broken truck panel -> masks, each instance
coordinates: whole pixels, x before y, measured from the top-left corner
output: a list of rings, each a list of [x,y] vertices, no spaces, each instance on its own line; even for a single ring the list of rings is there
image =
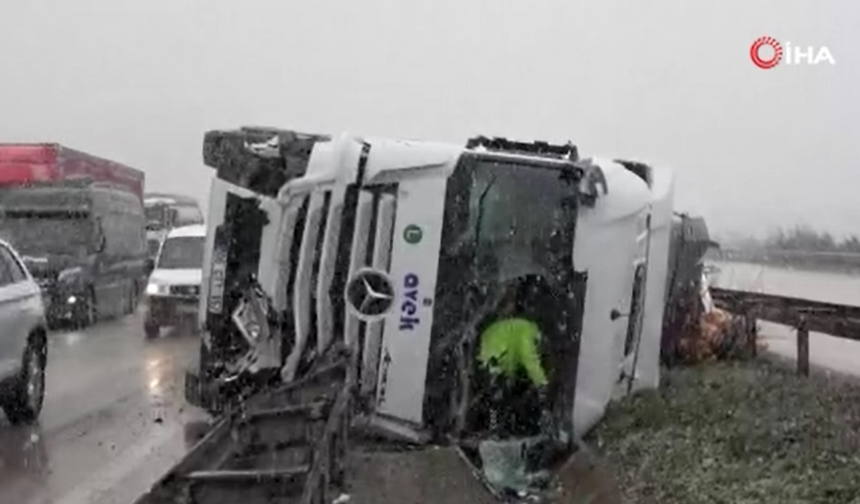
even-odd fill
[[[550,383],[547,407],[564,439],[573,440],[597,423],[610,400],[631,390],[656,386],[672,204],[672,173],[639,163],[580,158],[576,146],[477,138],[463,146],[424,142],[306,134],[263,127],[206,133],[203,159],[217,171],[210,197],[201,315],[205,328],[199,369],[187,377],[189,400],[223,416],[223,432],[237,432],[239,436],[209,435],[154,491],[153,495],[199,495],[199,502],[214,502],[241,488],[284,501],[340,490],[323,482],[346,464],[343,452],[332,460],[331,439],[346,439],[346,425],[355,443],[386,456],[399,443],[412,444],[419,454],[436,446],[462,447],[473,470],[484,438],[476,414],[475,337],[494,316],[500,291],[512,284],[524,288],[530,313],[544,332]],[[346,413],[323,413],[324,423],[344,429],[340,437],[317,428],[306,434],[305,466],[257,467],[248,453],[279,462],[291,440],[276,438],[268,442],[259,424],[246,421],[261,401],[276,412],[306,403],[284,390],[317,390],[303,385],[335,356],[343,358],[341,375],[320,381],[337,391],[327,401],[344,405]],[[315,425],[311,419],[282,412],[269,417],[284,436],[297,424]],[[223,457],[193,455],[209,450]]]

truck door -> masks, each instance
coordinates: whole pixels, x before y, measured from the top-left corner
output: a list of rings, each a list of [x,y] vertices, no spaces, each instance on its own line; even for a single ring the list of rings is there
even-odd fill
[[[381,414],[417,424],[425,423],[425,404],[436,415],[438,403],[450,401],[451,383],[441,385],[450,375],[450,351],[467,329],[479,330],[483,313],[492,314],[493,294],[500,286],[528,280],[535,289],[533,318],[545,329],[555,349],[547,352],[549,366],[567,374],[572,366],[561,362],[575,352],[577,310],[572,260],[573,233],[576,220],[576,178],[565,163],[515,160],[501,156],[464,154],[449,180],[420,181],[413,187],[401,183],[393,236],[391,277],[395,283],[397,312],[385,322],[376,410]]]
[[[577,214],[579,170],[569,164],[539,159],[515,159],[484,154],[465,158],[452,178],[446,211],[446,250],[461,251],[443,255],[443,283],[452,284],[458,280],[467,284],[467,290],[449,304],[461,305],[464,310],[458,320],[467,327],[456,329],[438,327],[440,331],[462,334],[464,329],[473,331],[475,338],[496,316],[498,293],[506,286],[518,286],[525,295],[525,316],[536,322],[544,336],[542,347],[543,361],[550,378],[550,396],[559,413],[571,411],[575,383],[585,278],[575,273],[572,255]],[[475,356],[473,344],[465,364],[473,367]],[[466,190],[467,198],[457,198],[457,185]],[[457,199],[462,210],[456,211]]]

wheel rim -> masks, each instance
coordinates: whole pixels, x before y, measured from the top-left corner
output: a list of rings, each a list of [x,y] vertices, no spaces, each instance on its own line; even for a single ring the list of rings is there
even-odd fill
[[[28,403],[33,412],[39,409],[44,389],[44,367],[42,364],[42,358],[38,352],[33,351],[30,356],[28,364],[28,376],[27,385]]]

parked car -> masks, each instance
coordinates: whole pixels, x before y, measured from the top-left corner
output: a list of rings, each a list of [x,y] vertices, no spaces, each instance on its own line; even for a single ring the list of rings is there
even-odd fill
[[[41,411],[44,398],[45,372],[47,361],[47,324],[41,289],[32,276],[20,256],[7,242],[0,240],[0,404],[12,424],[31,422],[37,419]]]
[[[186,321],[196,321],[198,315],[206,230],[205,225],[193,225],[170,229],[162,244],[147,286],[148,306],[144,323],[144,332],[149,339],[159,336],[161,327],[173,325]]]

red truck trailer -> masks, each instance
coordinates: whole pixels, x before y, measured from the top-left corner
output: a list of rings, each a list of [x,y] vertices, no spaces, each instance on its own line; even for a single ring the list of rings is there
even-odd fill
[[[34,182],[43,182],[85,178],[90,178],[97,181],[109,182],[126,188],[142,201],[144,190],[144,173],[116,162],[98,157],[57,144],[42,143],[20,144],[0,144],[0,186],[23,185]]]

